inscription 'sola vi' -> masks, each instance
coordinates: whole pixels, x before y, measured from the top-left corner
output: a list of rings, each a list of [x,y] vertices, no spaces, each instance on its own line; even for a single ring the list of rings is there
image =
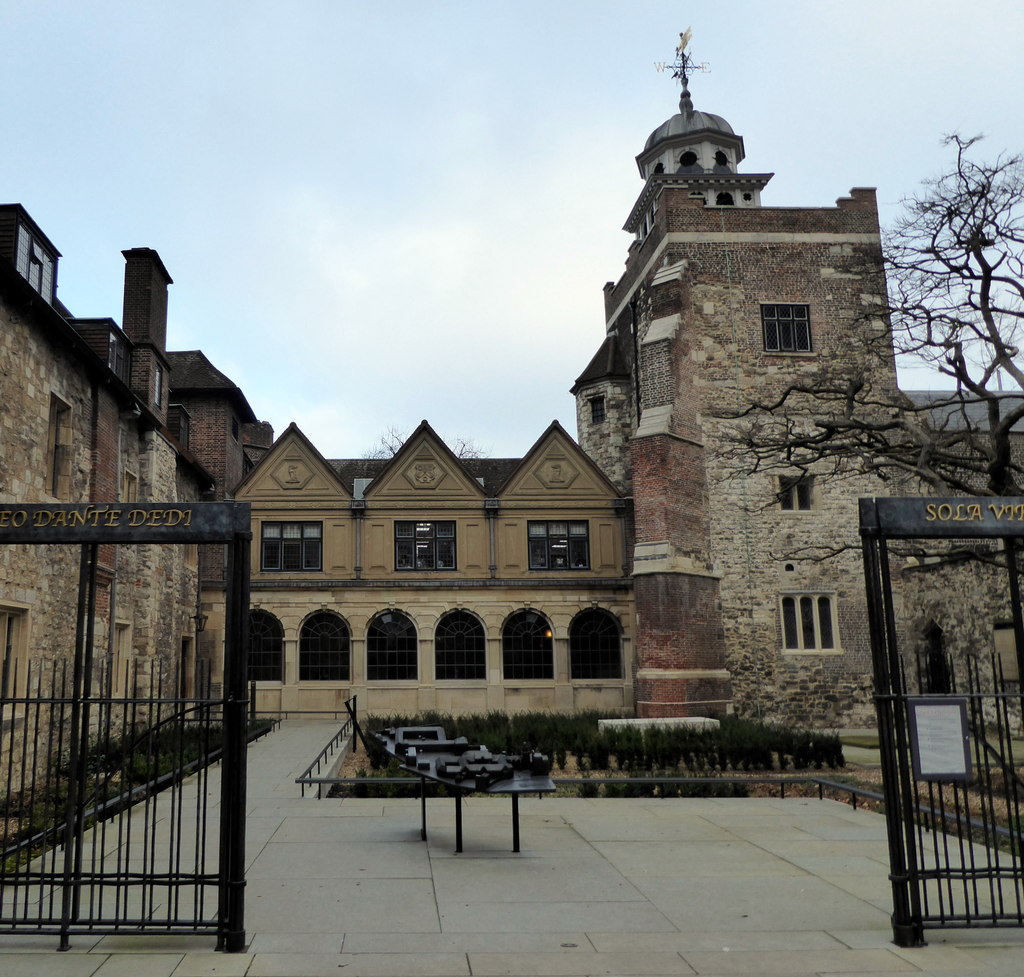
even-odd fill
[[[1008,504],[990,503],[984,506],[978,503],[938,504],[930,503],[925,506],[925,521],[930,522],[984,522],[986,518],[985,512],[986,508],[996,521],[1024,521],[1024,504]]]
[[[192,518],[192,510],[176,508],[128,509],[101,506],[88,506],[83,509],[70,509],[62,508],[26,510],[22,509],[10,509],[0,510],[0,528],[30,526],[34,528],[121,527],[190,527]]]

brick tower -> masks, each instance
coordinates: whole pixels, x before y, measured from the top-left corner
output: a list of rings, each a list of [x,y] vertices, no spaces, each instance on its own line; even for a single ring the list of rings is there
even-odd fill
[[[734,703],[741,712],[796,716],[827,712],[822,703],[838,689],[851,702],[867,695],[856,634],[864,606],[845,596],[855,590],[856,565],[818,569],[779,557],[781,540],[796,544],[826,532],[818,520],[840,491],[811,476],[739,476],[728,423],[719,418],[830,362],[857,355],[857,334],[870,325],[867,308],[885,294],[874,191],[861,189],[829,208],[770,208],[761,206],[761,192],[773,174],[738,172],[745,155],[743,140],[721,116],[694,110],[687,84],[689,60],[681,48],[675,74],[683,82],[678,112],[652,132],[636,160],[644,185],[624,227],[634,235],[621,279],[605,286],[606,339],[574,386],[580,443],[633,502],[634,542],[632,568],[636,605],[634,685],[638,716],[722,715]],[[780,496],[799,481],[801,488],[786,507]],[[794,681],[805,693],[803,702],[790,701]]]

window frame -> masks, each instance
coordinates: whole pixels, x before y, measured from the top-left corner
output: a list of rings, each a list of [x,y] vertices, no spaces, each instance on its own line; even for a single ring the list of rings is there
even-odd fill
[[[73,440],[73,416],[71,406],[56,394],[51,392],[48,427],[47,473],[47,487],[51,496],[58,499],[66,499],[70,497],[71,452]]]
[[[815,352],[813,342],[811,323],[808,304],[800,303],[771,302],[760,304],[763,348],[766,353],[788,355],[809,355]],[[788,324],[790,331],[789,342],[784,341],[781,324]],[[797,336],[797,324],[803,324],[803,344]],[[770,328],[775,330],[775,343],[769,341]],[[788,310],[789,316],[779,316],[776,310]],[[794,310],[801,310],[803,314],[796,316],[792,315]]]
[[[560,520],[527,520],[527,554],[529,571],[573,572],[591,569],[590,552],[589,520],[564,519]],[[583,563],[574,562],[574,541],[576,554],[582,546]],[[557,550],[564,547],[564,565],[558,565],[561,557]],[[583,532],[572,533],[572,526],[583,527]],[[564,530],[552,529],[564,525]],[[541,544],[544,548],[541,558]]]
[[[417,628],[410,616],[400,610],[386,610],[375,615],[366,627],[366,682],[419,682],[418,658],[419,654],[419,642]],[[385,627],[403,622],[407,625],[400,634],[397,627]]]
[[[590,421],[594,424],[601,424],[605,422],[607,418],[607,413],[606,398],[602,395],[596,395],[588,399],[590,410]]]
[[[323,572],[323,522],[318,520],[266,520],[261,523],[260,544],[260,572],[307,573]],[[286,544],[298,541],[299,565],[292,567],[286,566]],[[285,527],[299,527],[299,537],[284,537]],[[274,543],[280,548],[277,560],[267,559]],[[268,533],[268,529],[278,528],[279,532],[277,536]],[[316,533],[311,532],[315,527]],[[311,558],[315,555],[315,561]]]
[[[779,594],[779,620],[783,651],[787,654],[817,654],[830,655],[843,653],[839,636],[837,599],[835,592],[813,591],[795,591]],[[828,619],[822,617],[822,609],[826,605],[828,609]]]
[[[440,615],[434,630],[434,671],[435,681],[487,681],[487,639],[485,627],[476,615],[461,609],[455,609]],[[455,622],[463,626],[457,631],[451,627]],[[461,647],[445,647],[450,642]],[[449,633],[442,635],[442,628],[447,628]],[[454,671],[463,674],[450,674]]]
[[[309,614],[299,627],[297,660],[298,664],[297,682],[351,682],[351,632],[345,620],[334,611],[322,609]],[[327,633],[325,628],[330,623],[337,629],[332,633]],[[324,647],[325,643],[335,643],[338,647]],[[315,670],[321,674],[303,674]]]
[[[280,621],[274,614],[261,608],[249,610],[249,651],[247,667],[247,682],[267,682],[284,683],[284,628]],[[256,648],[257,642],[261,643],[261,647]]]
[[[551,624],[544,615],[529,608],[524,608],[509,614],[502,626],[501,638],[502,646],[502,676],[506,682],[531,681],[553,681],[555,677],[554,668],[554,638]],[[525,647],[531,641],[535,643],[536,647]]]
[[[456,520],[395,520],[393,528],[395,572],[448,572],[458,570]],[[409,534],[400,534],[400,527],[409,529]],[[441,554],[446,550],[450,553],[443,560]],[[450,533],[441,532],[442,527],[446,531],[450,529]]]
[[[781,511],[788,512],[803,512],[810,511],[815,508],[815,490],[814,477],[809,475],[800,475],[791,477],[780,476],[778,481],[779,485],[777,495]]]
[[[569,626],[569,677],[571,681],[583,681],[622,680],[624,676],[621,623],[615,615],[603,608],[592,608],[582,610],[576,614]],[[608,627],[600,632],[596,627],[586,634],[580,634],[582,626],[600,620]],[[614,633],[614,647],[594,647],[595,643],[600,645],[606,637]],[[588,661],[582,659],[588,654],[594,656]]]

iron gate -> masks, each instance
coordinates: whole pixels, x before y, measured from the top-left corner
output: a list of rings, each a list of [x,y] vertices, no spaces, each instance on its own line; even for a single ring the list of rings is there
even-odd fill
[[[6,783],[0,813],[0,929],[58,934],[65,950],[71,934],[159,931],[215,934],[218,948],[234,952],[244,949],[245,764],[247,705],[245,664],[251,529],[247,503],[147,504],[130,506],[0,506],[0,542],[23,545],[81,543],[74,656],[25,669],[21,675],[5,667],[0,713],[0,780]],[[161,666],[131,667],[118,676],[94,658],[98,546],[110,543],[227,543],[224,684],[214,696],[207,672],[188,684],[179,670],[166,674]]]
[[[964,656],[960,669],[966,688],[957,688],[956,671],[932,648],[918,678],[919,694],[910,694],[893,595],[888,542],[894,539],[1001,539],[1019,676],[1024,677],[1024,635],[1016,553],[1024,530],[1024,499],[861,498],[860,511],[890,859],[894,942],[902,946],[923,946],[926,928],[1024,926],[1024,781],[1013,741],[1021,739],[1024,704],[1020,684],[1009,690],[996,654]]]

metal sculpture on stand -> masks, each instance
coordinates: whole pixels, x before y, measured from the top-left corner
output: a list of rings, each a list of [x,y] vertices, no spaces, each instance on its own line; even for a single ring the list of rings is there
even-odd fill
[[[461,798],[468,793],[510,794],[512,799],[513,851],[520,852],[519,811],[519,795],[526,793],[551,793],[555,788],[550,776],[551,764],[547,755],[531,752],[516,755],[494,754],[483,745],[471,746],[465,736],[449,740],[443,726],[414,726],[382,729],[370,734],[379,745],[398,760],[404,770],[421,778],[422,839],[426,841],[426,799],[425,784],[428,779],[444,785],[455,793],[456,831],[456,852],[462,852],[462,831]]]

